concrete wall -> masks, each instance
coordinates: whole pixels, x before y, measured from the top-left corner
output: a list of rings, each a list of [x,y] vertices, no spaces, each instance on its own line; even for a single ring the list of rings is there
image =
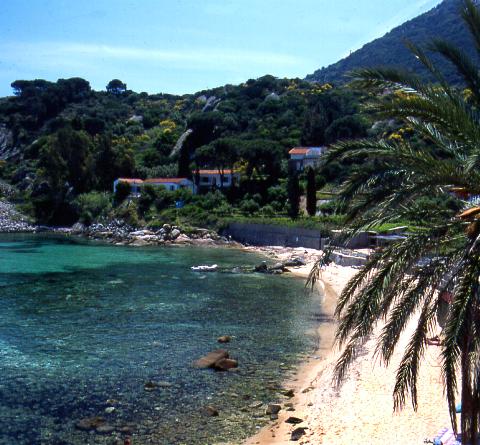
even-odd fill
[[[223,234],[231,237],[238,242],[262,246],[273,245],[271,246],[303,247],[317,249],[321,249],[321,236],[319,231],[310,229],[294,228],[272,225],[237,223],[231,223],[228,228],[224,230]]]
[[[333,239],[321,236],[320,232],[317,230],[262,224],[238,223],[232,223],[221,233],[226,236],[230,236],[236,241],[246,244],[265,246],[303,247],[323,250],[328,243],[332,242],[336,243]],[[370,240],[369,235],[365,232],[357,235],[342,246],[348,248],[362,248],[369,247]]]

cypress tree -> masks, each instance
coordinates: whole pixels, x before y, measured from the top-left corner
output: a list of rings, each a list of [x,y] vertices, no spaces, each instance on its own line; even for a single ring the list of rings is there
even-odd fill
[[[316,212],[316,206],[317,202],[316,197],[316,183],[315,172],[313,168],[309,168],[307,174],[307,179],[306,202],[306,207],[307,211],[310,216],[315,216]]]
[[[300,194],[300,188],[298,174],[297,172],[293,172],[289,175],[287,184],[288,200],[288,215],[293,219],[297,218],[299,214]]]

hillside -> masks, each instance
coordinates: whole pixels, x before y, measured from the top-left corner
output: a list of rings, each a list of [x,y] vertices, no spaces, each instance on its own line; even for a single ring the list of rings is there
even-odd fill
[[[338,84],[345,83],[348,79],[345,75],[352,70],[363,67],[382,66],[408,67],[408,69],[427,77],[429,77],[425,69],[406,48],[404,42],[407,40],[419,45],[423,45],[435,38],[445,39],[464,49],[472,57],[476,57],[474,46],[470,36],[459,14],[462,4],[462,0],[444,0],[441,4],[429,11],[397,27],[382,37],[367,44],[347,57],[327,67],[322,68],[307,76],[306,80]],[[456,83],[460,80],[453,68],[441,59],[433,56],[433,60],[439,63],[446,77],[451,82]]]
[[[253,208],[270,201],[271,190],[288,176],[287,163],[289,149],[300,144],[317,145],[334,142],[340,138],[365,135],[367,125],[357,114],[359,94],[343,89],[334,89],[329,85],[314,84],[298,79],[277,79],[271,75],[237,85],[228,85],[183,96],[131,92],[120,80],[111,81],[105,91],[94,91],[86,80],[79,78],[63,79],[53,82],[42,80],[19,80],[12,83],[14,95],[0,99],[0,178],[16,187],[29,212],[38,221],[51,224],[70,224],[80,216],[78,196],[94,192],[111,193],[114,178],[122,177],[144,178],[185,176],[190,178],[195,168],[238,168],[243,172],[242,188],[229,200],[233,205],[244,199]],[[286,200],[282,198],[278,209],[282,211]],[[257,200],[252,204],[253,194]]]

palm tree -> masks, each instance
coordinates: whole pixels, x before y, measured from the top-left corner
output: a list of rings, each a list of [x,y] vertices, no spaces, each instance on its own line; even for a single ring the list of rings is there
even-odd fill
[[[354,165],[341,189],[340,200],[348,217],[348,236],[383,223],[404,220],[414,214],[421,223],[408,237],[374,253],[364,267],[346,286],[339,299],[336,311],[339,322],[336,338],[343,350],[335,368],[337,384],[342,381],[359,350],[377,326],[381,326],[376,352],[385,364],[389,364],[400,337],[408,322],[415,319],[416,325],[397,371],[393,393],[395,409],[401,409],[409,396],[415,409],[417,405],[417,379],[428,338],[435,332],[437,310],[446,291],[453,295],[442,334],[441,350],[442,374],[453,428],[457,430],[455,408],[459,393],[462,405],[461,426],[463,443],[477,443],[480,414],[480,209],[474,202],[480,194],[480,71],[464,52],[444,41],[434,40],[428,49],[441,55],[454,65],[466,84],[467,90],[450,86],[423,49],[409,44],[411,51],[428,69],[435,80],[435,84],[424,82],[413,74],[392,69],[366,69],[353,73],[354,83],[366,88],[388,88],[394,99],[381,101],[374,106],[378,113],[405,121],[426,142],[421,144],[389,140],[361,140],[338,143],[327,155],[326,164],[342,160]],[[480,14],[472,0],[464,0],[462,10],[462,16],[472,35],[477,49],[480,54]],[[419,204],[435,197],[456,200],[457,206],[441,211]],[[331,252],[327,250],[312,271],[309,281],[313,284],[329,260]]]

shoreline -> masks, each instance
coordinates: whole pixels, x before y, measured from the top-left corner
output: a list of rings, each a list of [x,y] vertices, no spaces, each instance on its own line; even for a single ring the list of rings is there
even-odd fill
[[[315,356],[299,363],[295,375],[283,383],[285,388],[294,390],[294,398],[283,401],[277,420],[260,429],[257,433],[240,444],[245,445],[285,445],[293,443],[290,435],[295,429],[304,427],[305,434],[296,442],[305,445],[323,444],[342,445],[349,443],[367,443],[373,445],[383,445],[402,436],[402,443],[421,444],[426,438],[431,439],[445,426],[450,426],[450,419],[442,385],[439,351],[438,347],[428,345],[418,379],[418,410],[414,411],[408,399],[402,412],[394,412],[392,396],[396,374],[404,349],[414,331],[419,315],[414,316],[402,335],[389,367],[383,366],[375,356],[376,339],[383,327],[379,325],[351,367],[348,378],[339,388],[332,386],[333,369],[340,350],[334,346],[334,339],[336,323],[333,316],[338,296],[347,282],[359,269],[332,264],[324,270],[318,283],[322,291],[322,314],[325,318],[316,329],[320,340]],[[283,254],[298,252],[299,248],[256,248],[249,247],[245,249],[281,258]],[[309,260],[305,266],[290,269],[292,275],[305,278],[311,269],[314,252],[310,249],[301,249],[307,253]],[[284,422],[291,416],[301,419],[302,423],[294,425]],[[293,403],[294,411],[285,410],[285,402]]]

